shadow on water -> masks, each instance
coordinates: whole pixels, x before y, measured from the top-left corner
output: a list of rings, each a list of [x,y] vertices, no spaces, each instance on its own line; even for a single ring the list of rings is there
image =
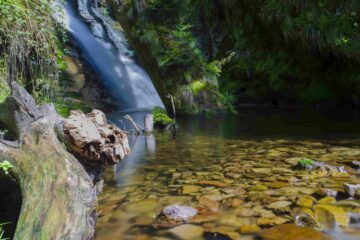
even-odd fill
[[[198,117],[179,119],[180,124],[184,131],[190,134],[194,134],[219,136],[224,138],[245,139],[305,139],[315,139],[327,141],[345,139],[359,139],[360,135],[360,119],[358,114],[351,109],[329,109],[319,110],[311,108],[291,108],[249,107],[240,109],[238,115],[231,115],[217,116],[212,118]]]

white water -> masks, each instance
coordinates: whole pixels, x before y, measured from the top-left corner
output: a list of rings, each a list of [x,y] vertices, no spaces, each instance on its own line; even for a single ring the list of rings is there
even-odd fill
[[[113,99],[114,99],[119,111],[129,111],[133,110],[138,111],[142,109],[147,111],[156,106],[164,107],[162,102],[151,80],[148,75],[141,66],[140,67],[131,56],[131,51],[128,50],[126,40],[123,35],[112,28],[104,19],[99,17],[99,13],[91,7],[89,0],[79,0],[78,10],[76,4],[69,1],[64,4],[64,20],[66,27],[71,34],[89,64],[103,83]],[[115,38],[115,41],[110,40]]]

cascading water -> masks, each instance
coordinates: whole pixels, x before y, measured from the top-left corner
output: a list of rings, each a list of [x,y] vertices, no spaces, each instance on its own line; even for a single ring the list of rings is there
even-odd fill
[[[156,106],[164,107],[162,102],[150,78],[143,68],[136,63],[132,56],[132,51],[129,50],[126,40],[122,32],[115,30],[112,26],[111,19],[102,15],[98,10],[97,6],[93,7],[90,0],[78,0],[78,13],[76,10],[76,4],[69,1],[64,4],[65,23],[68,30],[78,45],[87,61],[101,80],[115,102],[119,110],[128,112],[137,111],[149,111]]]
[[[104,85],[117,105],[118,111],[108,115],[109,119],[123,129],[128,130],[133,126],[123,118],[124,114],[129,114],[138,125],[143,125],[145,114],[149,113],[155,106],[164,107],[162,102],[151,80],[142,67],[137,64],[133,57],[133,53],[129,48],[125,37],[123,33],[113,28],[114,22],[111,18],[100,13],[97,2],[93,6],[91,0],[78,0],[77,4],[72,1],[67,1],[63,6],[65,15],[63,20],[72,37],[79,47],[85,59],[90,65]],[[123,172],[129,173],[134,169],[137,162],[142,160],[147,152],[155,152],[155,138],[152,136],[143,136],[137,137],[130,134],[129,139],[132,153],[126,160],[122,162],[118,169],[123,169]],[[119,177],[119,182],[122,182],[121,177]]]

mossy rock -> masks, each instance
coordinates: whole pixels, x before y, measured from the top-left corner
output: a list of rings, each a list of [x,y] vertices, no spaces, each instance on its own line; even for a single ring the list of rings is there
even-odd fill
[[[174,121],[174,120],[168,116],[166,110],[160,107],[157,107],[153,108],[152,112],[154,119],[154,126],[160,128],[164,128],[170,124],[175,122]]]

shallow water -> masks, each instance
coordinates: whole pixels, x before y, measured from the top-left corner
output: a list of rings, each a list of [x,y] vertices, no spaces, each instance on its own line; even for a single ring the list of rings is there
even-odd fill
[[[320,112],[313,110],[300,109],[294,110],[259,108],[241,109],[238,116],[226,116],[209,119],[202,118],[184,119],[179,121],[180,127],[175,141],[168,132],[157,132],[154,136],[132,137],[132,155],[116,166],[106,169],[104,193],[99,198],[99,218],[97,226],[97,239],[241,239],[254,239],[252,234],[241,234],[239,228],[244,225],[257,225],[264,228],[287,222],[292,223],[301,209],[296,202],[300,197],[311,196],[316,200],[312,208],[316,207],[326,190],[338,191],[335,202],[325,204],[336,207],[337,211],[355,216],[346,227],[340,218],[335,223],[330,215],[326,221],[331,223],[326,231],[335,239],[360,239],[360,229],[357,223],[360,210],[360,200],[348,199],[344,191],[343,183],[360,183],[356,170],[348,165],[354,160],[360,160],[360,125],[356,114],[345,110]],[[200,218],[186,233],[169,228],[157,228],[153,226],[154,217],[165,207],[174,204],[184,205],[196,207],[204,206],[212,213],[206,217]],[[293,158],[309,158],[327,163],[332,166],[345,166],[347,173],[326,173],[319,171],[307,171],[293,168]],[[270,205],[276,202],[287,202],[286,206],[274,207]]]

